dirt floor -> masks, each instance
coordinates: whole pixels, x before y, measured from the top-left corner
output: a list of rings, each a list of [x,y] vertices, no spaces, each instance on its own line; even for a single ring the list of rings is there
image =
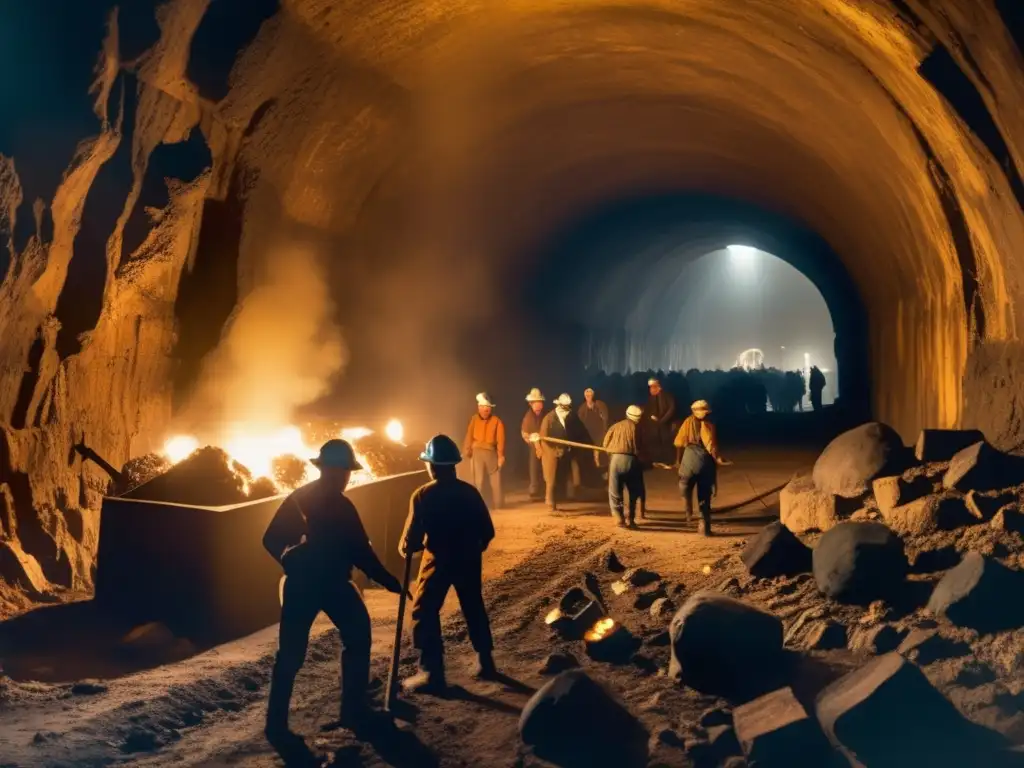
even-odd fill
[[[293,699],[292,728],[305,737],[312,752],[336,765],[542,765],[522,752],[516,733],[519,712],[531,694],[548,679],[539,671],[546,656],[555,651],[571,651],[589,672],[619,694],[652,734],[667,726],[682,732],[716,701],[669,683],[664,674],[669,655],[668,646],[648,643],[630,663],[619,666],[588,660],[580,644],[555,641],[542,620],[567,589],[579,583],[588,570],[598,577],[612,616],[640,638],[652,639],[665,628],[671,615],[656,619],[644,608],[635,608],[636,593],[615,596],[610,587],[616,577],[602,561],[613,548],[623,564],[657,570],[669,590],[681,597],[702,588],[735,588],[739,549],[750,535],[775,516],[778,488],[814,461],[813,452],[757,450],[735,452],[736,465],[722,470],[717,508],[740,506],[719,516],[714,538],[704,539],[680,518],[681,503],[671,472],[654,470],[649,476],[651,515],[638,532],[615,529],[601,501],[575,503],[552,516],[537,505],[519,504],[495,514],[497,537],[486,557],[486,596],[497,644],[496,658],[510,681],[501,684],[472,682],[465,669],[473,658],[453,595],[445,625],[451,694],[448,698],[409,697],[396,728],[372,743],[359,743],[346,730],[322,735],[318,726],[336,716],[339,690],[336,635],[321,616]],[[1,655],[9,678],[0,684],[0,766],[110,765],[267,766],[284,764],[262,737],[266,688],[277,635],[273,627],[182,661],[127,673],[96,661],[103,653],[93,645],[68,636],[46,648]],[[375,589],[366,593],[374,624],[373,675],[380,695],[394,636],[396,597]],[[684,751],[678,748],[658,761],[670,765],[688,765]],[[59,674],[56,670],[98,671],[90,681]],[[402,674],[413,672],[413,654],[406,644]],[[794,580],[793,605],[808,585]],[[786,616],[785,598],[773,609]]]

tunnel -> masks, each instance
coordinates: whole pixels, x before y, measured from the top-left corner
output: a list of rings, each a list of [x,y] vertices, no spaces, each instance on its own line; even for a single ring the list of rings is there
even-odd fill
[[[741,242],[789,259],[819,289],[833,315],[843,398],[863,417],[887,422],[909,443],[925,427],[978,427],[1001,449],[1024,441],[1023,321],[1024,271],[1024,87],[1019,22],[1002,4],[972,0],[807,0],[769,1],[568,0],[495,4],[372,0],[179,0],[124,5],[90,0],[62,23],[47,21],[47,2],[4,11],[32,36],[3,47],[10,66],[28,63],[37,86],[7,93],[8,110],[25,109],[18,129],[0,133],[0,232],[3,236],[4,389],[0,394],[0,489],[26,542],[44,538],[68,555],[48,575],[87,585],[96,523],[68,526],[67,515],[89,518],[102,492],[94,470],[67,456],[82,436],[116,463],[151,449],[164,435],[207,359],[253,295],[270,296],[271,318],[259,327],[261,374],[274,375],[276,358],[319,365],[328,346],[346,403],[398,403],[424,425],[460,429],[475,391],[494,390],[516,420],[523,396],[542,370],[551,382],[578,382],[580,330],[565,313],[579,274],[614,270],[579,242],[614,215],[678,234],[679,243],[695,254]],[[314,274],[330,299],[310,322],[297,320],[313,300],[274,300],[273,282]],[[49,92],[60,68],[32,53],[49,45],[77,85]],[[330,395],[299,374],[294,380],[309,402]],[[292,321],[306,346],[267,337]],[[329,318],[342,330],[323,341],[318,326]],[[59,118],[68,133],[32,131]],[[655,265],[632,253],[639,279]]]

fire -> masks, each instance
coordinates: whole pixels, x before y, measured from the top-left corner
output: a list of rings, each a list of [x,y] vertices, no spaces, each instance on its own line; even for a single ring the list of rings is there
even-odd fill
[[[616,627],[616,621],[609,617],[604,617],[596,622],[591,629],[584,634],[584,639],[587,643],[600,641],[612,634]]]
[[[271,479],[282,491],[292,488],[283,488],[274,475],[274,463],[277,459],[292,456],[305,460],[318,454],[318,446],[309,446],[298,426],[290,425],[276,429],[263,430],[237,425],[228,430],[221,438],[210,443],[220,445],[233,460],[250,471],[254,479],[263,478]],[[357,459],[365,468],[352,474],[351,485],[359,485],[375,479],[364,456],[358,447],[359,440],[373,434],[373,430],[361,426],[340,429],[337,436],[352,443]],[[173,465],[183,461],[201,446],[198,438],[188,435],[179,435],[169,438],[164,444],[161,452]],[[404,436],[404,428],[399,420],[393,419],[385,425],[384,433],[392,442],[401,443]],[[318,469],[309,463],[304,480],[313,480],[319,477]]]

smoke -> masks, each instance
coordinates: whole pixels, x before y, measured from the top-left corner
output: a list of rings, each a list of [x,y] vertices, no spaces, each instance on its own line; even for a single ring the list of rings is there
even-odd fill
[[[291,423],[298,409],[324,395],[348,361],[348,350],[333,319],[334,309],[322,267],[313,248],[300,243],[281,246],[266,260],[264,273],[252,291],[241,300],[227,327],[221,342],[204,365],[193,403],[188,410],[189,421],[206,426],[244,423],[252,427],[274,428]]]

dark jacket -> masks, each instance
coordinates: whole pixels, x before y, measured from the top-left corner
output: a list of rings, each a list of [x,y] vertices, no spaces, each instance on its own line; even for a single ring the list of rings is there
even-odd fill
[[[603,401],[595,400],[593,408],[588,407],[586,402],[580,405],[576,413],[585,426],[593,444],[600,445],[609,427],[609,411],[607,406]]]
[[[375,553],[355,507],[345,495],[324,488],[316,480],[296,490],[283,501],[263,536],[263,544],[268,553],[281,564],[288,575],[342,581],[349,580],[353,566],[364,572],[370,579],[387,588],[400,587],[394,576],[387,571]]]
[[[402,557],[425,549],[440,564],[458,564],[464,562],[475,562],[478,555],[485,551],[495,536],[495,532],[489,511],[479,491],[470,484],[453,477],[432,481],[416,490],[411,497],[409,512],[398,550]]]
[[[563,426],[554,409],[545,415],[541,423],[540,436],[583,443],[589,443],[590,437],[585,426],[575,413],[571,410],[566,414],[565,425]],[[572,447],[541,441],[542,451],[557,456],[561,456],[570,451]]]
[[[676,412],[676,403],[673,395],[666,390],[662,389],[659,394],[650,396],[644,410],[642,423],[647,424],[653,424],[652,415],[657,422],[659,426],[668,428]]]

